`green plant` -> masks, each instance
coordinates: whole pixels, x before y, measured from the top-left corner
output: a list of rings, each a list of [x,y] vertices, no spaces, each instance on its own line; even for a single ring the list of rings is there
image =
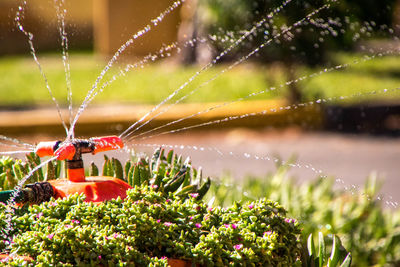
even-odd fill
[[[0,157],[0,191],[13,189],[18,183],[22,179],[36,167],[40,165],[41,161],[39,157],[34,153],[30,153],[26,155],[25,161],[18,159],[14,159],[10,157]],[[35,172],[28,178],[27,183],[31,183],[53,179],[59,178],[61,171],[61,162],[56,161],[54,162],[50,162],[43,168],[41,168]]]
[[[171,193],[167,196],[146,185],[129,190],[126,200],[117,199],[97,204],[84,202],[84,196],[74,196],[30,206],[26,212],[13,217],[12,222],[14,229],[10,252],[19,255],[29,255],[35,260],[29,264],[67,266],[78,265],[122,265],[133,264],[142,266],[152,264],[166,265],[166,258],[178,258],[209,266],[235,266],[239,264],[263,266],[292,265],[298,261],[300,251],[298,238],[300,231],[297,221],[285,217],[285,210],[275,202],[263,199],[245,203],[235,203],[231,208],[210,207],[199,199],[197,194],[192,194],[190,198],[181,198]],[[4,213],[5,205],[0,205],[0,215]],[[21,259],[7,264],[21,264]]]
[[[332,242],[332,235],[340,236],[344,246],[351,252],[354,266],[384,266],[388,265],[395,266],[400,264],[400,211],[382,207],[383,202],[377,198],[379,187],[376,176],[369,177],[363,189],[358,192],[335,188],[335,180],[331,178],[320,178],[310,181],[304,182],[300,185],[288,174],[289,165],[278,165],[277,171],[264,177],[249,177],[241,183],[235,182],[227,176],[220,181],[215,181],[211,187],[211,196],[215,196],[215,205],[228,205],[239,199],[251,200],[263,197],[277,201],[287,209],[289,215],[299,219],[302,225],[302,239],[306,241],[311,232],[315,235],[322,231],[328,244]]]
[[[151,157],[140,157],[133,160],[128,160],[123,167],[120,161],[114,158],[109,159],[106,155],[102,170],[103,176],[113,176],[125,180],[130,186],[151,185],[157,191],[164,192],[167,196],[170,192],[181,197],[186,197],[193,193],[197,193],[200,200],[210,189],[211,181],[209,177],[204,181],[201,168],[198,170],[192,166],[190,158],[183,160],[182,156],[175,154],[173,150],[167,152],[162,147],[156,150]],[[99,174],[98,167],[92,162],[89,171],[90,176],[95,176]]]
[[[340,238],[334,235],[333,238],[331,253],[327,255],[326,250],[325,239],[322,233],[319,231],[318,247],[315,246],[313,238],[313,234],[310,234],[307,240],[307,253],[303,254],[303,258],[302,260],[303,266],[317,267],[321,267],[325,266],[330,267],[335,267],[340,265],[340,267],[349,267],[351,264],[351,254],[347,252],[345,248],[342,246]]]

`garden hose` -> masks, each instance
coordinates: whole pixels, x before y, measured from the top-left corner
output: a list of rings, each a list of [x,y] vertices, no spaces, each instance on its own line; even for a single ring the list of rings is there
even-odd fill
[[[0,202],[5,203],[9,201],[15,196],[14,202],[24,204],[39,204],[45,201],[49,201],[51,197],[55,197],[55,191],[52,185],[48,182],[37,182],[37,183],[26,185],[24,189],[19,190],[15,189],[14,190],[0,191]]]

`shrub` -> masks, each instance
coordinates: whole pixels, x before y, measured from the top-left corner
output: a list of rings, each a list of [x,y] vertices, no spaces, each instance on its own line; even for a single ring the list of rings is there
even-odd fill
[[[231,208],[210,207],[197,198],[197,194],[193,194],[190,198],[182,199],[171,194],[167,197],[163,194],[154,190],[148,185],[129,190],[126,200],[117,199],[98,204],[84,202],[84,197],[76,195],[66,198],[30,206],[24,214],[13,217],[14,234],[10,252],[19,255],[28,255],[34,258],[33,264],[49,264],[69,266],[76,265],[124,265],[133,263],[142,266],[152,264],[166,265],[166,258],[189,259],[196,263],[220,266],[228,266],[238,264],[244,264],[263,266],[292,265],[299,259],[300,249],[298,237],[300,232],[297,220],[285,218],[285,209],[275,202],[263,199],[245,203],[235,203]],[[8,264],[17,264],[22,260],[16,260]]]
[[[288,165],[278,165],[277,171],[264,177],[249,177],[243,180],[243,183],[233,182],[229,176],[218,182],[214,182],[211,187],[211,193],[215,198],[215,205],[229,205],[237,199],[251,200],[263,197],[277,201],[287,209],[290,216],[298,218],[302,226],[302,240],[307,240],[308,235],[312,233],[316,235],[321,231],[324,235],[327,243],[332,243],[333,234],[341,237],[343,244],[352,254],[354,266],[390,265],[395,266],[400,265],[400,211],[382,207],[382,201],[378,199],[379,185],[375,176],[370,176],[363,189],[358,192],[348,191],[336,188],[334,178],[320,178],[299,184],[288,173],[289,169]]]

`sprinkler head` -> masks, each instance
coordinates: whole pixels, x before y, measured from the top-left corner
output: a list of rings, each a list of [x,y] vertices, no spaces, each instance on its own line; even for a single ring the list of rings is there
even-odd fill
[[[71,141],[66,142],[58,141],[54,141],[40,142],[36,147],[35,152],[39,157],[50,156],[57,156],[57,160],[71,160],[76,153],[78,147],[78,153],[90,153],[94,154],[107,151],[120,149],[124,147],[124,144],[120,138],[116,136],[107,136],[105,137],[97,137],[91,138],[87,140],[83,139],[75,139]]]
[[[124,147],[122,140],[116,136],[107,136],[105,137],[97,137],[86,140],[80,139],[75,139],[65,142],[58,141],[46,142],[42,142],[37,145],[35,151],[39,157],[50,156],[54,156],[59,160],[65,160],[66,164],[68,180],[64,179],[51,180],[28,185],[20,191],[12,190],[4,191],[0,192],[0,201],[5,203],[14,198],[19,203],[34,203],[38,204],[44,201],[48,201],[51,197],[58,198],[66,197],[72,194],[84,194],[86,197],[85,201],[90,202],[100,202],[105,201],[119,197],[123,199],[126,197],[126,191],[133,187],[119,178],[104,176],[85,177],[82,154],[87,153],[95,154],[101,152],[119,149]]]
[[[66,160],[68,180],[75,182],[85,182],[84,167],[82,158],[82,154],[86,153],[97,154],[95,153],[119,149],[124,147],[122,140],[116,136],[107,136],[105,137],[96,137],[85,140],[86,139],[75,139],[66,142],[56,141],[39,143],[36,147],[35,152],[39,157],[50,156],[56,156],[58,160]]]

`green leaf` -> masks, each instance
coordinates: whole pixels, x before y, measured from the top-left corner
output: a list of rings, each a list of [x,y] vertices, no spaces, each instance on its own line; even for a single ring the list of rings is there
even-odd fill
[[[110,176],[108,175],[109,171],[109,160],[107,156],[105,154],[104,157],[104,161],[102,169],[102,175],[105,176]]]
[[[341,243],[339,238],[335,235],[333,237],[333,242],[331,255],[329,259],[328,266],[329,267],[336,267],[337,263],[338,264],[340,257],[340,247]]]
[[[167,183],[164,187],[164,192],[166,193],[170,192],[174,192],[181,186],[184,181],[185,177],[185,173],[180,173],[180,176],[179,174],[171,181]]]
[[[55,161],[55,177],[58,178],[61,176],[62,162],[63,161],[57,161],[59,160]]]
[[[12,173],[12,170],[10,169],[9,168],[6,172],[6,178],[8,185],[9,188],[14,188],[18,183],[18,181],[17,181]]]
[[[134,172],[136,167],[135,165],[131,165],[131,166],[127,175],[127,180],[129,185],[133,187],[135,185],[134,180]]]
[[[149,184],[149,181],[151,177],[149,168],[147,164],[145,165],[138,165],[138,166],[140,170],[140,185],[145,184],[145,183]]]
[[[24,176],[21,166],[21,163],[19,162],[17,162],[12,166],[13,172],[17,180],[21,180]],[[49,163],[51,163],[50,161]]]
[[[315,248],[313,237],[313,234],[311,233],[308,238],[307,243],[307,245],[309,256],[314,256],[316,251]]]
[[[49,180],[53,180],[56,179],[55,167],[52,161],[50,161],[49,163],[48,161],[47,167],[47,171],[45,179],[45,181]],[[14,172],[17,174],[15,170]]]
[[[349,267],[351,266],[352,256],[351,258],[351,253],[348,253],[346,257],[340,266],[341,267]]]
[[[124,172],[125,176],[124,177],[126,181],[129,181],[129,173],[132,163],[132,161],[131,160],[127,160],[124,167]]]
[[[183,187],[187,186],[191,184],[191,169],[190,160],[188,157],[187,161],[189,162],[185,162],[184,166],[185,170],[185,177],[182,187]]]
[[[319,232],[319,250],[318,254],[319,260],[319,266],[322,267],[324,265],[325,261],[325,257],[326,249],[325,244],[324,237],[322,233],[323,232]]]
[[[123,168],[121,163],[118,159],[114,158],[112,158],[112,165],[114,168],[114,174],[113,176],[117,178],[122,179],[124,178],[123,173]]]
[[[174,151],[172,150],[171,149],[168,153],[167,158],[167,163],[170,164],[172,163],[173,155],[174,155]]]
[[[158,186],[159,187],[160,187],[163,179],[164,178],[162,174],[161,176],[160,174],[156,176],[154,180],[153,184]]]
[[[158,162],[161,156],[161,153],[163,153],[163,149],[160,147],[161,148],[157,148],[153,154],[151,160],[151,171],[153,172],[155,170],[157,162]]]
[[[195,185],[189,185],[185,187],[184,187],[180,190],[177,192],[176,193],[177,196],[182,197],[186,197],[188,194],[193,193],[197,190],[197,186]]]
[[[92,161],[89,168],[89,176],[97,176],[99,175],[99,171],[98,168],[93,161]]]
[[[202,169],[203,168],[199,167],[196,174],[196,183],[201,184],[202,182]]]
[[[199,195],[197,199],[202,199],[209,190],[211,186],[211,180],[208,176],[206,182],[202,185],[198,191]]]
[[[133,186],[140,186],[141,180],[140,174],[139,165],[135,165],[134,167],[133,178]]]

